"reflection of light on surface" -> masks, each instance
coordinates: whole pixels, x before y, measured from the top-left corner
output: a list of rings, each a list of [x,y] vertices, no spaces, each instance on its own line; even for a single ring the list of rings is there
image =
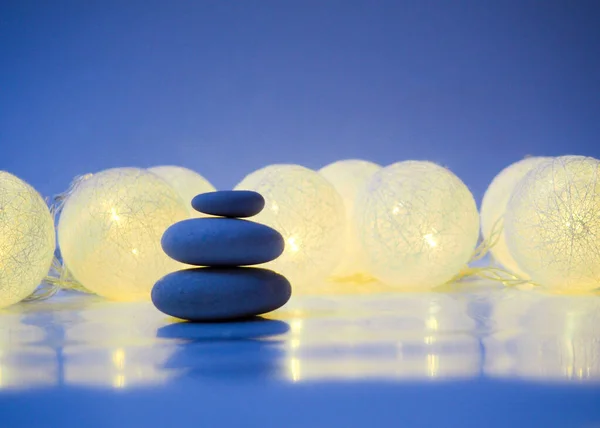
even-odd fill
[[[300,360],[297,358],[291,358],[290,363],[291,376],[294,383],[300,380]]]
[[[439,355],[429,354],[427,356],[427,362],[428,372],[429,376],[434,377],[436,377],[438,372],[439,366]]]
[[[293,382],[297,382],[300,381],[300,366],[301,362],[299,357],[296,355],[296,351],[300,349],[301,343],[299,336],[302,331],[303,327],[303,319],[294,319],[290,324],[290,328],[292,337],[288,339],[289,347],[289,363],[290,377]]]
[[[38,349],[26,349],[15,346],[11,350],[7,350],[4,354],[0,353],[0,389],[24,388],[55,385],[57,381],[57,366],[56,357],[53,351],[42,347]]]
[[[121,370],[124,368],[125,362],[125,353],[123,349],[119,348],[113,352],[112,359],[113,363],[116,368]]]
[[[125,377],[123,374],[119,374],[115,376],[113,380],[113,387],[116,388],[124,388],[125,386]]]
[[[132,252],[134,255],[138,255],[139,251],[138,253],[138,249],[134,248],[133,250],[132,248]]]
[[[2,390],[76,385],[95,386],[105,388],[131,388],[163,383],[181,373],[179,369],[165,370],[162,364],[175,350],[177,346],[157,346],[156,332],[165,322],[147,302],[136,302],[115,304],[91,295],[81,295],[73,293],[38,302],[37,309],[27,305],[18,305],[3,311],[0,332],[0,386]],[[110,206],[104,209],[104,213],[110,213]]]
[[[34,312],[27,312],[26,306],[17,305],[3,310],[0,332],[0,389],[13,389],[42,387],[56,385],[58,377],[58,363],[56,353],[44,340],[47,336],[47,331],[39,326],[43,323],[36,316],[44,320],[50,318],[46,311]],[[5,424],[0,423],[4,428]]]
[[[432,293],[413,293],[408,294],[352,296],[331,300],[318,296],[302,296],[293,302],[296,307],[290,308],[290,330],[286,345],[286,375],[290,382],[303,382],[333,379],[347,380],[360,379],[424,379],[467,378],[479,375],[482,357],[480,343],[475,333],[476,323],[466,312],[468,300]],[[302,313],[296,316],[294,308],[302,307]]]
[[[484,340],[487,358],[484,370],[489,376],[555,381],[600,382],[600,299],[596,296],[576,296],[543,294],[535,291],[517,293],[508,294],[506,298],[495,301],[492,319],[497,328],[497,332]]]
[[[62,354],[64,363],[61,374],[65,385],[79,385],[91,387],[128,390],[162,384],[180,374],[179,368],[171,370],[164,369],[163,364],[177,349],[175,344],[163,343],[157,340],[157,329],[163,326],[165,322],[147,302],[124,302],[116,304],[91,296],[72,298],[71,305],[61,312],[61,319],[56,320],[64,329],[64,338],[65,344]],[[50,305],[60,305],[61,299],[46,301]],[[87,302],[84,310],[74,304],[80,302]],[[141,255],[144,249],[135,247]],[[63,322],[74,318],[78,322]],[[109,213],[110,206],[105,211]],[[121,215],[121,221],[126,220]]]
[[[435,317],[431,316],[426,319],[426,326],[428,330],[431,330],[436,331],[439,329],[439,325],[438,321]]]
[[[291,329],[292,333],[300,333],[302,329],[303,324],[303,320],[299,319],[298,319],[291,321]]]
[[[112,354],[112,361],[114,366],[117,370],[122,371],[125,367],[125,351],[121,348],[115,350]],[[125,388],[125,377],[124,373],[118,372],[120,373],[115,374],[113,378],[113,388]]]
[[[136,387],[161,383],[177,374],[176,371],[162,370],[160,364],[174,351],[167,347],[159,349],[143,346],[101,350],[96,348],[90,348],[77,345],[73,347],[67,347],[64,351],[66,363],[64,369],[64,379],[66,384],[130,389]]]

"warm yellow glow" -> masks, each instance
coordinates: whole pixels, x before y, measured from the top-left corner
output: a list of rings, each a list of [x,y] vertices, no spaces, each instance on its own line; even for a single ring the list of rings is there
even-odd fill
[[[113,388],[125,388],[125,374],[121,373],[125,368],[125,352],[122,348],[118,348],[113,351],[112,356],[112,361],[114,366],[120,373],[115,374],[113,378]]]
[[[118,374],[114,376],[113,383],[113,387],[118,389],[126,387],[125,386],[125,375],[121,374]]]
[[[506,241],[511,254],[523,272],[534,282],[548,289],[563,292],[578,292],[592,290],[600,287],[600,207],[600,160],[588,157],[574,156],[562,156],[545,162],[530,172],[516,187],[508,204],[504,221]]]
[[[481,210],[481,230],[484,238],[489,241],[492,239],[492,235],[495,226],[502,228],[502,220],[506,211],[508,202],[513,191],[519,182],[527,173],[541,164],[551,159],[546,157],[530,157],[510,165],[500,172],[493,180],[486,191],[482,201]],[[505,231],[502,230],[494,246],[490,249],[490,253],[497,262],[507,269],[522,277],[528,276],[519,268],[517,263],[511,255],[506,243]]]
[[[111,219],[116,222],[117,222],[121,219],[120,218],[116,211],[116,208],[112,207],[110,211],[111,211]]]
[[[357,225],[371,275],[388,285],[403,288],[429,289],[443,284],[452,279],[468,262],[473,254],[479,235],[479,214],[472,194],[461,180],[449,170],[431,162],[407,161],[387,166],[376,173],[358,197],[357,206],[361,206]]]
[[[335,378],[344,380],[381,378],[387,381],[398,379],[427,379],[460,378],[478,376],[483,362],[480,343],[476,330],[477,324],[468,313],[468,302],[450,295],[434,293],[388,293],[344,299],[326,299],[316,296],[312,297],[302,296],[284,315],[290,327],[285,348],[286,355],[285,368],[287,378],[293,382],[293,366],[299,382],[318,381]],[[303,307],[303,320],[293,315],[295,307]]]
[[[247,175],[236,187],[237,190],[252,190],[261,194],[265,199],[267,208],[252,219],[267,225],[281,233],[286,243],[285,250],[279,258],[262,266],[280,273],[288,278],[297,291],[304,287],[309,288],[326,278],[338,264],[343,254],[343,242],[345,226],[345,211],[342,199],[332,184],[317,172],[298,165],[271,165]]]
[[[434,354],[428,354],[427,357],[427,363],[428,373],[430,377],[436,377],[439,369],[439,356]]]
[[[58,237],[64,262],[70,273],[86,288],[100,295],[117,300],[132,300],[149,299],[152,286],[159,279],[168,273],[180,269],[182,265],[168,258],[161,249],[160,240],[165,230],[174,223],[189,217],[188,209],[173,188],[156,175],[145,170],[133,168],[118,168],[100,172],[81,182],[65,202],[58,226]]]
[[[159,176],[169,184],[179,195],[182,199],[191,217],[208,217],[206,215],[194,210],[191,205],[192,199],[197,195],[203,193],[212,192],[216,190],[214,186],[206,179],[201,175],[196,172],[189,169],[177,166],[159,166],[148,169],[149,171]]]
[[[335,188],[342,198],[346,214],[346,226],[343,239],[344,243],[342,250],[343,254],[339,263],[332,273],[332,277],[341,279],[361,275],[367,275],[367,268],[357,225],[357,214],[362,208],[356,205],[356,200],[358,195],[368,183],[374,174],[381,169],[381,166],[371,162],[355,159],[334,162],[320,169],[319,173],[327,179]]]
[[[291,332],[294,333],[300,333],[302,329],[303,325],[303,320],[301,319],[296,319],[291,322]]]
[[[292,357],[290,360],[290,367],[291,375],[293,382],[298,382],[300,379],[300,374],[301,376],[300,369],[300,361],[298,358]]]
[[[426,326],[428,330],[436,331],[439,329],[439,325],[438,321],[435,317],[431,316],[426,319]]]
[[[431,234],[426,234],[424,237],[424,239],[430,247],[434,248],[437,244],[436,239],[435,241],[434,235],[430,233]]]
[[[125,362],[125,353],[123,349],[119,348],[113,352],[112,359],[113,363],[115,367],[121,370],[124,368]]]
[[[18,302],[31,295],[36,288],[48,273],[53,258],[55,247],[55,240],[54,221],[45,202],[35,189],[20,179],[4,171],[0,171],[0,308],[8,306]]]
[[[289,250],[293,252],[298,252],[300,248],[298,243],[297,242],[297,238],[293,236],[287,239],[287,245],[289,246]]]
[[[543,293],[536,291],[517,290],[505,294],[503,298],[495,302],[490,318],[496,330],[485,342],[487,360],[485,373],[513,378],[518,377],[555,381],[569,381],[598,383],[600,379],[600,332],[598,318],[600,311],[600,300],[592,296]]]
[[[300,365],[301,363],[300,358],[293,354],[300,348],[301,344],[300,338],[303,327],[303,319],[298,319],[291,320],[290,324],[290,328],[292,337],[288,339],[289,349],[289,365],[290,375],[293,382],[296,382],[300,380]]]

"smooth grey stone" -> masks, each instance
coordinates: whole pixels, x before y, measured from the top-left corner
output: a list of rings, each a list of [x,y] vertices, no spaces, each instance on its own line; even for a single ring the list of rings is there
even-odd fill
[[[289,282],[285,277],[267,269],[255,268],[237,268],[196,268],[178,271],[167,275],[161,279],[154,285],[151,295],[154,305],[161,311],[169,315],[179,318],[192,321],[214,321],[244,318],[262,314],[272,311],[284,305],[289,299],[291,295],[291,287]]]
[[[242,190],[232,190],[228,191],[219,191],[200,194],[193,198],[192,202],[192,206],[195,210],[206,214],[225,217],[251,217],[261,212],[265,205],[265,201],[262,195],[254,191]]]
[[[161,240],[162,247],[166,254],[180,262],[197,266],[239,266],[261,264],[275,259],[282,254],[284,247],[284,240],[280,233],[269,227],[261,224],[239,219],[223,218],[195,218],[178,222],[167,229]]]

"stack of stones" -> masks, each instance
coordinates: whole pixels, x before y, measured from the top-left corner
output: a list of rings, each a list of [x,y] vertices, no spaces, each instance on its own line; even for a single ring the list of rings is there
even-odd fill
[[[280,256],[284,249],[284,239],[275,229],[240,218],[255,216],[264,208],[265,200],[260,194],[250,191],[219,191],[197,195],[192,202],[193,208],[200,212],[218,217],[197,218],[185,220],[171,226],[162,237],[162,247],[166,254],[179,262],[199,267],[174,272],[165,276],[154,285],[152,292],[152,301],[159,310],[169,315],[192,321],[217,321],[250,317],[272,311],[284,305],[291,296],[291,286],[286,278],[270,270],[260,268],[242,267],[270,262]]]

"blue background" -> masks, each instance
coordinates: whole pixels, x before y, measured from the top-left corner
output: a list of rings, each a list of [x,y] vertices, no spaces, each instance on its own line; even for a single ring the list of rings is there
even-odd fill
[[[385,164],[407,159],[428,159],[446,165],[459,175],[480,199],[490,179],[505,166],[526,155],[582,154],[600,157],[600,3],[592,0],[414,1],[287,0],[283,1],[12,1],[0,0],[0,167],[22,177],[47,196],[65,189],[73,176],[110,167],[177,164],[198,170],[219,188],[233,187],[248,172],[270,163],[295,162],[316,169],[334,160],[357,157]]]

